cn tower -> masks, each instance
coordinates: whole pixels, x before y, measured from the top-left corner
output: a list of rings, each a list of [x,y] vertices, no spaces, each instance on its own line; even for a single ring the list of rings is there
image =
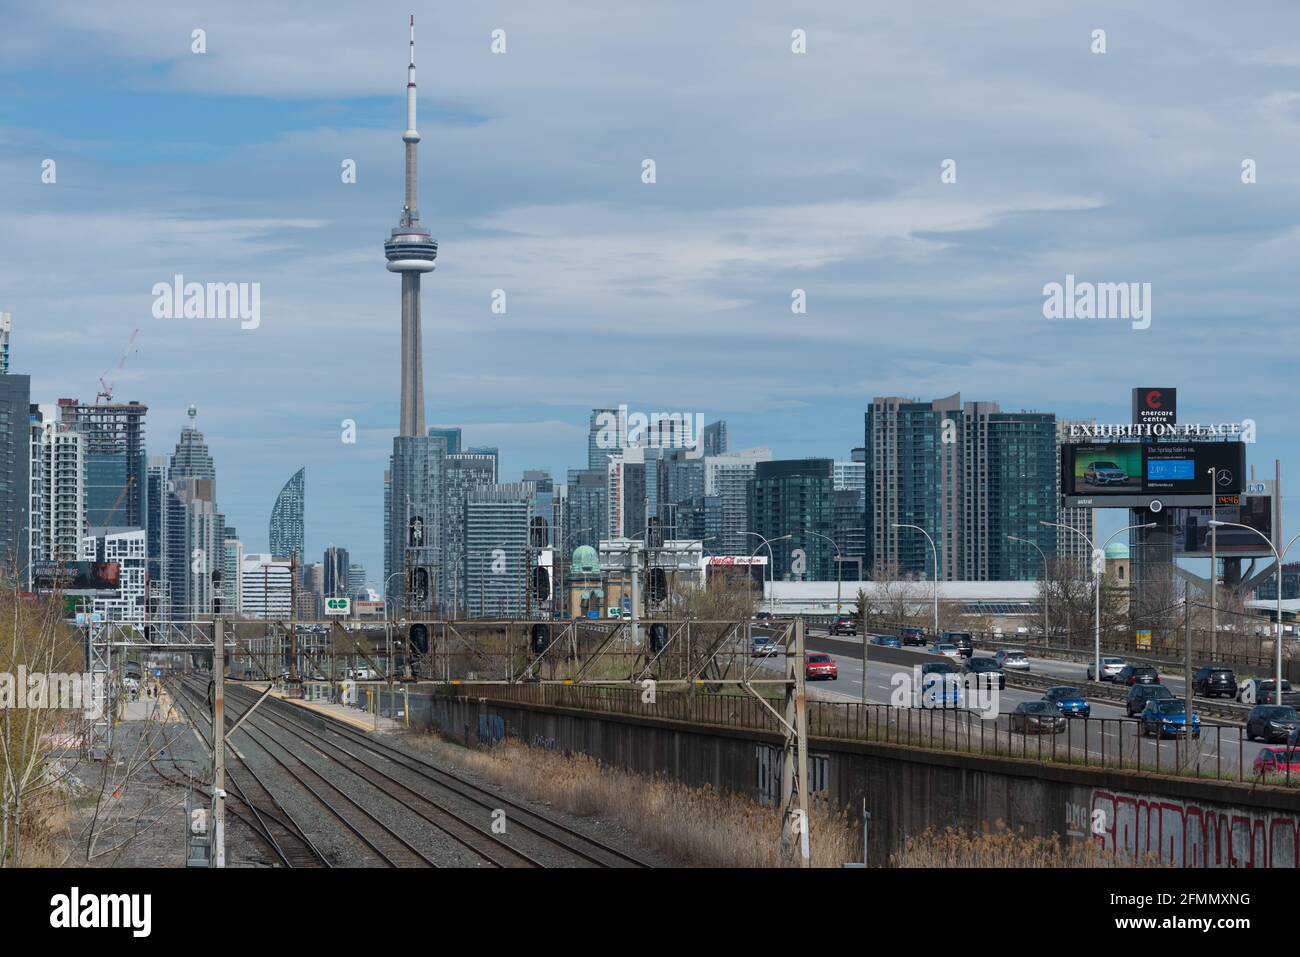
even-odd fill
[[[410,48],[407,89],[407,127],[402,136],[405,146],[405,201],[399,224],[385,243],[387,270],[401,274],[402,281],[401,385],[400,436],[421,436],[425,433],[420,306],[421,273],[434,271],[438,244],[420,224],[417,203],[417,153],[420,136],[416,127],[416,97],[414,15],[410,19]]]

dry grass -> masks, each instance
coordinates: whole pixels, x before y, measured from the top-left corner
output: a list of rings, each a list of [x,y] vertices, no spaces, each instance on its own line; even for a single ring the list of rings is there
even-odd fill
[[[738,795],[709,788],[692,788],[658,775],[651,777],[602,766],[597,760],[583,754],[563,754],[506,740],[490,750],[468,750],[434,739],[433,751],[535,801],[542,801],[575,815],[612,821],[630,832],[646,847],[662,854],[677,865],[711,867],[780,867],[781,812]],[[843,814],[833,812],[822,801],[813,806],[809,833],[812,864],[816,867],[837,867],[860,856],[860,830]]]
[[[1028,835],[1023,828],[1012,830],[999,820],[993,828],[980,832],[965,831],[950,827],[939,830],[931,827],[918,836],[907,838],[902,851],[891,858],[891,865],[902,867],[935,868],[1099,868],[1157,866],[1155,858],[1135,861],[1115,856],[1092,841],[1071,841],[1063,843],[1057,833],[1047,837]]]

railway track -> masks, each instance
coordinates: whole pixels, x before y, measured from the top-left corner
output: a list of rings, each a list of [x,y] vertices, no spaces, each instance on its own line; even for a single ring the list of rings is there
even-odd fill
[[[532,841],[571,857],[575,865],[602,867],[645,867],[644,862],[559,821],[511,801],[456,774],[323,715],[312,713],[277,699],[269,699],[259,708],[268,710],[267,719],[316,748],[326,749],[341,762],[353,767],[364,766],[363,776],[380,778],[414,799],[440,808],[449,799],[478,807],[485,822],[497,811],[504,811],[510,827],[530,835]],[[471,824],[481,835],[498,845],[505,843],[489,829]],[[248,701],[257,696],[252,690],[233,685],[235,697]],[[415,787],[393,776],[399,770],[415,776],[419,781]],[[432,795],[417,789],[433,787]],[[386,771],[374,759],[387,763]]]
[[[226,772],[227,790],[244,810],[227,807],[267,845],[285,867],[298,868],[333,867],[332,862],[316,846],[297,822],[272,793],[260,776],[235,754],[234,758],[241,770],[228,766]],[[173,698],[199,734],[208,748],[212,747],[211,720],[207,713],[206,695],[189,683],[181,681],[173,683]],[[154,769],[166,779],[170,778],[154,764]],[[210,792],[211,782],[205,785]],[[186,786],[184,782],[172,782]]]

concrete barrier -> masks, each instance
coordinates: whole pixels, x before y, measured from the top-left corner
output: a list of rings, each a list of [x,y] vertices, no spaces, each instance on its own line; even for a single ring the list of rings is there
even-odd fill
[[[976,830],[999,821],[1032,835],[1094,842],[1137,860],[1148,855],[1170,864],[1201,867],[1295,866],[1300,858],[1300,795],[1296,791],[1186,778],[1158,777],[1138,772],[1043,764],[1025,759],[939,751],[893,744],[810,737],[810,790],[843,807],[858,809],[865,795],[872,818],[871,864],[886,865],[908,837],[949,826]],[[692,786],[711,786],[770,802],[778,797],[782,738],[778,733],[514,701],[492,700],[490,687],[460,687],[452,694],[434,693],[412,709],[449,737],[470,745],[488,746],[507,736],[541,747],[585,753],[610,766],[646,774],[662,774]]]

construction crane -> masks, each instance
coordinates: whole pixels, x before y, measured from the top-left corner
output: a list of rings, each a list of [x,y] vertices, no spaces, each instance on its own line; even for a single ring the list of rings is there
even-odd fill
[[[120,372],[124,365],[126,359],[130,353],[140,330],[136,328],[131,335],[125,348],[115,367],[111,367],[104,372],[99,379],[101,390],[97,393],[96,404],[100,404],[101,400],[106,403],[112,403],[114,383],[106,381],[106,376],[111,372]]]
[[[135,476],[128,476],[127,480],[106,516],[104,522],[104,526],[111,526],[113,517],[120,506],[135,480]]]

